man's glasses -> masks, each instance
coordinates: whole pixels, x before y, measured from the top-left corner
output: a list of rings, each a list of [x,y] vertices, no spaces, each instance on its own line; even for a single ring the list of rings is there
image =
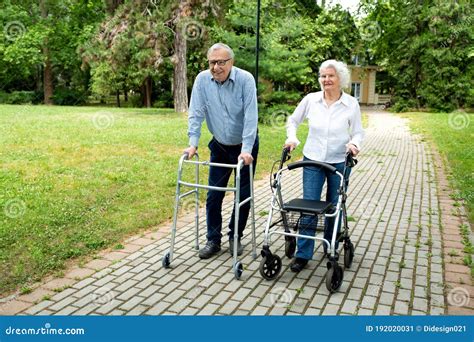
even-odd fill
[[[208,61],[210,67],[212,67],[216,65],[217,64],[219,66],[224,66],[228,61],[232,59],[233,58],[228,58],[230,59],[222,60],[218,60]]]

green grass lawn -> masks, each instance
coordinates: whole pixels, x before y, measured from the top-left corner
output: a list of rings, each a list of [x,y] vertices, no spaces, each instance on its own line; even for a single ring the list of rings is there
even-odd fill
[[[451,114],[441,113],[420,113],[412,113],[398,114],[406,118],[409,118],[410,124],[414,132],[422,134],[429,142],[433,144],[446,160],[450,171],[448,175],[450,181],[454,189],[453,198],[458,201],[457,204],[464,204],[468,212],[468,219],[471,224],[474,224],[474,182],[473,178],[474,166],[474,150],[472,144],[474,140],[474,115],[465,113],[456,112]]]
[[[187,145],[187,120],[185,115],[176,114],[171,110],[76,107],[16,106],[0,105],[0,243],[0,293],[4,294],[38,280],[44,276],[63,269],[66,261],[92,255],[101,249],[117,246],[125,237],[150,228],[172,217],[178,161],[182,151]],[[285,137],[285,128],[260,125],[260,150],[257,168],[257,179],[268,175],[273,161],[279,158]],[[208,160],[209,154],[206,146],[211,136],[204,127],[200,150],[201,160]],[[308,129],[303,126],[298,137],[303,141]],[[206,182],[206,173],[202,172],[201,181]]]

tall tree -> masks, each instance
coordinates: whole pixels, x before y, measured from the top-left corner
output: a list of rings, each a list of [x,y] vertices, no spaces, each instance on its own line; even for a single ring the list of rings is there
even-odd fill
[[[280,106],[286,111],[290,110],[288,105],[293,106],[301,99],[301,95],[319,87],[317,79],[318,67],[323,60],[330,58],[336,58],[349,62],[354,48],[358,43],[358,36],[355,24],[350,14],[338,7],[328,10],[322,9],[313,2],[310,4],[306,1],[282,0],[278,2],[267,0],[262,0],[261,40],[259,81],[259,99],[262,106]],[[248,70],[253,71],[255,66],[255,19],[256,5],[243,0],[236,0],[226,14],[227,24],[212,28],[212,34],[216,40],[223,40],[228,42],[230,46],[234,47],[236,54],[236,64]]]
[[[188,48],[187,40],[191,41],[202,38],[205,28],[206,22],[215,22],[223,12],[224,5],[224,1],[218,0],[191,0],[179,1],[175,0],[172,4],[172,17],[169,23],[174,32],[174,44],[173,46],[174,52],[172,60],[174,66],[173,89],[175,111],[180,112],[187,112],[188,108],[188,98],[187,91],[188,87],[187,72],[187,52]]]
[[[411,0],[392,0],[388,1],[362,0],[362,7],[368,14],[362,27],[363,36],[378,64],[384,66],[394,81],[396,109],[403,110],[410,108],[428,107],[437,110],[449,111],[457,107],[470,106],[474,103],[473,95],[471,91],[474,68],[469,50],[472,45],[474,31],[472,23],[473,9],[468,0],[439,0],[435,1]]]
[[[55,101],[55,93],[57,88],[78,88],[87,89],[88,74],[80,70],[81,60],[77,52],[77,47],[86,39],[87,33],[102,16],[102,0],[61,0],[43,0],[39,1],[29,0],[6,0],[0,4],[0,21],[6,29],[0,32],[0,68],[0,84],[7,90],[42,90],[45,104]]]
[[[142,92],[143,104],[151,108],[152,78],[158,74],[158,70],[162,64],[168,52],[168,41],[172,41],[170,32],[165,25],[166,15],[154,1],[125,1],[115,12],[102,23],[98,33],[93,41],[85,44],[83,55],[84,61],[92,67],[93,90],[104,95],[111,91],[115,93],[124,87]]]
[[[54,86],[53,85],[53,74],[49,44],[49,38],[46,36],[43,41],[42,49],[43,53],[44,61],[43,75],[44,93],[44,104],[48,105],[53,104],[52,98]],[[42,20],[47,21],[48,17],[48,5],[47,0],[40,0],[40,8],[41,16]]]

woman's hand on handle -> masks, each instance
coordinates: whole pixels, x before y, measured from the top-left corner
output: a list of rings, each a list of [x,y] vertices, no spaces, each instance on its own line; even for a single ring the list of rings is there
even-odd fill
[[[354,157],[359,153],[359,149],[353,144],[350,143],[346,145],[346,152],[351,152]]]
[[[289,150],[289,152],[291,152],[296,148],[297,144],[295,143],[286,143],[285,145],[284,143],[284,148],[290,149]]]

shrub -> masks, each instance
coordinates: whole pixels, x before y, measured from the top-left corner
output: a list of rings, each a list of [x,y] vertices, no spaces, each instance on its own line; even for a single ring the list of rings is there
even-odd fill
[[[10,93],[0,92],[0,103],[7,104],[28,104],[37,103],[36,99],[37,95],[34,91],[14,91]]]
[[[263,105],[259,107],[259,122],[269,125],[276,126],[280,126],[284,127],[286,123],[286,118],[294,112],[295,106],[284,104],[281,104],[268,107],[264,107]]]
[[[54,104],[59,105],[78,105],[85,104],[87,99],[87,93],[75,89],[63,88],[56,88],[52,97]]]

